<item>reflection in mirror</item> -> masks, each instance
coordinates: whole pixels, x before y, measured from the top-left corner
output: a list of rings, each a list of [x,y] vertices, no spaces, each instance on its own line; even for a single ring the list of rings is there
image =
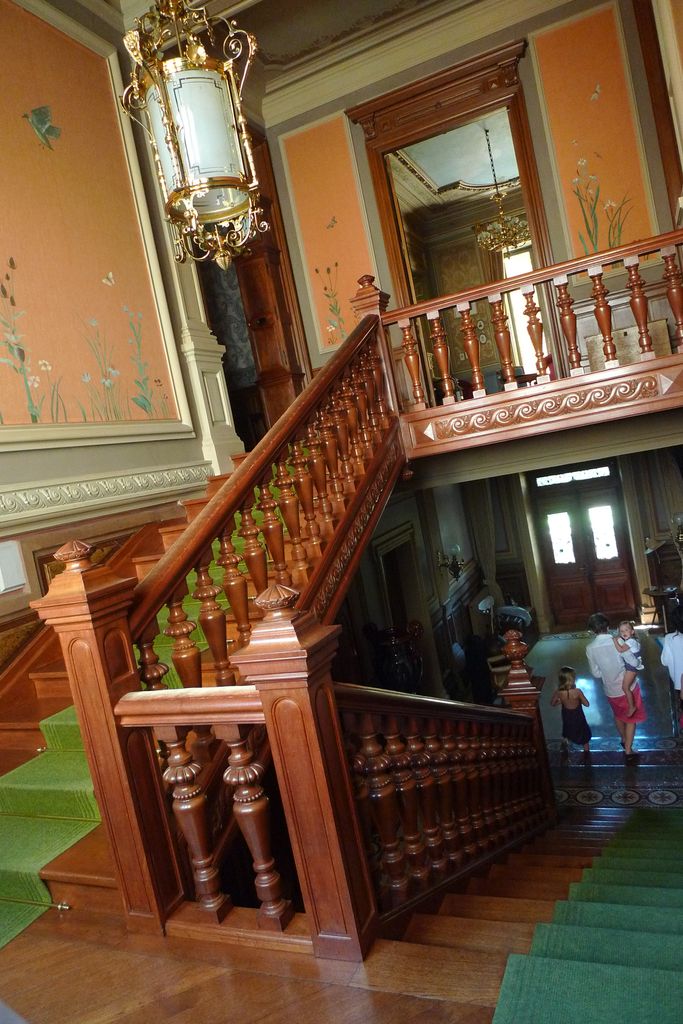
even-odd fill
[[[415,301],[429,300],[530,271],[534,262],[525,207],[507,108],[501,108],[439,135],[397,149],[384,155],[398,219],[406,272]],[[524,297],[515,292],[513,304],[505,304],[519,373],[535,373],[535,357],[523,314]],[[499,365],[489,303],[482,300],[473,313],[481,350],[481,364],[485,376],[494,376]],[[451,369],[466,395],[468,388],[469,364],[463,348],[459,317],[449,310],[442,315],[451,354]],[[434,379],[435,391],[439,391],[439,380]]]

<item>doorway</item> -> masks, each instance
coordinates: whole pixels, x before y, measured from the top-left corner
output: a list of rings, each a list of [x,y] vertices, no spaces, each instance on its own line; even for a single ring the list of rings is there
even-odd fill
[[[622,493],[616,463],[606,459],[600,463],[566,468],[559,472],[533,474],[532,481],[536,529],[552,614],[557,627],[584,627],[589,616],[599,609],[611,619],[635,619],[637,615],[632,565]]]

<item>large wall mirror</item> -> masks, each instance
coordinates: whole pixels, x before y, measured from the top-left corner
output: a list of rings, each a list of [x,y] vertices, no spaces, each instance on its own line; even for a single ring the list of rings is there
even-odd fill
[[[396,305],[406,305],[501,280],[553,262],[518,69],[526,44],[518,42],[347,111],[348,116],[363,127],[394,286]],[[494,369],[498,361],[488,303],[481,302],[476,312],[482,367]],[[519,310],[508,308],[520,372],[534,365],[534,353]],[[454,376],[466,378],[468,367],[456,318],[445,316]],[[502,251],[487,229],[499,219],[500,210],[516,227],[515,236]]]

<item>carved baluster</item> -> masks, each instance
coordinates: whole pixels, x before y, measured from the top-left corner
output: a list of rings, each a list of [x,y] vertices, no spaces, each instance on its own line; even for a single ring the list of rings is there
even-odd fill
[[[667,284],[667,296],[674,318],[675,323],[673,345],[674,351],[680,350],[683,345],[683,280],[677,256],[676,246],[662,248],[661,253],[665,265],[664,278]]]
[[[305,528],[302,532],[305,539],[305,545],[310,559],[319,559],[321,552],[321,531],[316,518],[314,502],[314,483],[309,468],[309,458],[304,452],[304,444],[303,440],[296,440],[293,446],[292,464],[294,469],[294,487],[304,513]]]
[[[409,319],[404,319],[397,322],[402,334],[402,345],[404,361],[411,382],[413,401],[410,406],[412,410],[426,409],[425,395],[421,380],[420,360],[417,342],[414,334],[412,325]]]
[[[479,762],[479,737],[474,723],[463,723],[465,741],[464,748],[465,770],[468,794],[468,802],[473,830],[478,850],[485,850],[487,845],[482,808],[480,767]]]
[[[370,424],[368,406],[368,397],[363,376],[362,364],[357,360],[352,369],[352,394],[358,410],[359,418],[359,435],[365,453],[368,459],[372,458],[373,450],[373,442]]]
[[[342,514],[345,508],[344,486],[339,471],[337,436],[328,410],[320,409],[318,413],[318,428],[323,447],[329,481],[330,496],[335,514]]]
[[[197,581],[194,592],[194,597],[201,602],[198,620],[206,638],[213,658],[216,686],[235,685],[235,675],[230,666],[227,650],[226,614],[214,598],[221,592],[221,587],[214,584],[209,573],[209,567],[213,559],[212,549],[208,547],[197,565]]]
[[[425,748],[430,760],[431,771],[436,783],[439,819],[448,859],[451,864],[458,863],[461,853],[457,825],[455,819],[453,793],[448,760],[448,754],[444,748],[438,733],[437,723],[431,719],[425,730]]]
[[[455,725],[451,720],[443,723],[440,739],[447,760],[447,764],[451,782],[453,813],[455,820],[455,832],[448,846],[449,861],[453,866],[458,867],[465,862],[467,856],[464,848],[468,838],[471,834],[471,827],[467,811],[465,775],[460,762],[455,733]]]
[[[494,825],[494,832],[496,844],[501,844],[510,837],[507,830],[507,822],[503,796],[503,776],[504,768],[503,761],[504,755],[502,735],[500,731],[501,726],[492,726],[493,731],[490,738],[491,796],[491,812]]]
[[[430,768],[430,759],[421,734],[418,721],[412,717],[408,725],[407,744],[418,789],[425,842],[433,868],[438,873],[445,871],[447,864],[444,848],[443,836],[438,821],[436,783]]]
[[[238,532],[244,543],[242,557],[247,567],[253,586],[256,597],[268,587],[267,561],[266,553],[258,539],[259,529],[253,518],[253,503],[249,501],[241,508],[241,522]]]
[[[208,725],[193,725],[190,739],[186,744],[188,747],[193,761],[202,767],[207,764],[211,763],[212,758],[218,745],[218,742],[214,734],[212,726]]]
[[[496,822],[493,810],[493,775],[491,759],[491,744],[490,725],[483,724],[478,727],[479,741],[480,786],[486,843],[488,847],[495,845],[497,834]]]
[[[351,385],[352,381],[351,375],[346,374],[343,379],[339,391],[341,404],[345,410],[349,436],[349,443],[355,479],[358,480],[362,478],[365,472],[366,461],[364,448],[361,440],[359,411],[355,402]]]
[[[608,291],[603,282],[603,267],[599,265],[588,266],[588,274],[593,280],[592,296],[595,301],[594,313],[603,341],[603,349],[605,360],[605,368],[609,369],[619,366],[616,349],[612,335],[611,308],[607,300]]]
[[[624,265],[628,273],[628,287],[631,293],[629,304],[639,330],[639,346],[641,351],[640,360],[647,361],[656,358],[648,328],[648,302],[644,289],[644,281],[639,272],[639,257],[635,255],[624,258]]]
[[[472,376],[473,398],[483,397],[486,393],[484,383],[483,375],[480,368],[480,346],[469,302],[460,302],[456,306],[461,318],[461,328],[463,339],[463,347],[472,370]]]
[[[376,401],[376,392],[375,379],[373,367],[373,353],[368,349],[361,357],[360,364],[361,370],[361,374],[366,390],[368,406],[368,415],[370,427],[374,444],[380,444],[382,437],[382,429]]]
[[[457,724],[457,734],[455,742],[455,750],[452,756],[456,767],[454,773],[454,782],[456,789],[456,801],[458,809],[458,824],[465,850],[469,857],[475,857],[478,851],[477,838],[474,827],[470,788],[468,776],[469,756],[470,752],[467,734],[467,723],[462,721]]]
[[[284,533],[282,523],[276,513],[277,505],[270,488],[272,477],[272,470],[269,471],[260,484],[260,508],[263,514],[263,520],[261,524],[261,530],[273,562],[273,571],[276,582],[291,587],[292,580],[286,564]]]
[[[197,901],[201,909],[220,922],[233,906],[228,896],[221,892],[219,873],[214,864],[208,822],[206,794],[196,780],[201,771],[201,765],[193,761],[184,744],[190,727],[161,727],[156,731],[168,748],[167,767],[163,774],[163,779],[173,790],[173,812],[188,846],[194,881]]]
[[[173,639],[172,661],[184,687],[201,687],[201,656],[200,652],[191,636],[196,628],[196,623],[188,619],[183,607],[183,600],[188,592],[186,581],[183,581],[176,591],[169,605],[169,617],[167,626],[163,633]]]
[[[434,356],[440,374],[443,397],[442,401],[444,406],[455,404],[453,380],[450,374],[449,361],[450,353],[446,335],[439,311],[431,311],[427,313]]]
[[[241,644],[248,642],[251,631],[248,609],[248,588],[247,581],[244,575],[238,568],[240,560],[235,551],[232,541],[233,533],[235,529],[235,517],[231,516],[221,537],[221,550],[217,563],[225,568],[222,582],[223,588],[238,629],[238,639]]]
[[[528,320],[527,328],[534,350],[536,358],[537,384],[546,383],[550,380],[547,368],[547,362],[543,346],[543,325],[538,316],[539,308],[535,302],[534,286],[530,284],[523,286],[520,290],[525,299],[525,314]]]
[[[335,521],[332,508],[327,489],[327,470],[325,457],[323,453],[323,446],[314,423],[310,423],[307,428],[307,437],[306,442],[309,452],[309,465],[317,496],[315,503],[320,521],[322,534],[328,536],[334,531]]]
[[[552,279],[557,291],[557,304],[560,315],[560,322],[563,334],[567,344],[567,350],[571,376],[583,375],[584,371],[581,365],[581,354],[577,342],[577,318],[572,308],[574,303],[568,289],[568,279],[566,275],[560,275]]]
[[[407,860],[410,874],[420,887],[425,887],[429,880],[431,871],[426,848],[419,828],[419,805],[417,785],[411,766],[411,757],[399,728],[396,718],[391,717],[384,728],[385,751],[391,762],[391,770],[397,792]]]
[[[381,867],[373,837],[372,812],[368,779],[368,770],[367,759],[361,751],[348,747],[347,752],[347,758],[350,765],[354,784],[354,802],[361,830],[366,857],[373,879],[375,889],[378,893],[381,888]],[[352,734],[356,734],[355,715],[342,711],[340,715],[342,720],[342,732],[346,740]]]
[[[336,434],[339,457],[339,469],[345,492],[352,493],[355,489],[355,482],[353,466],[350,454],[350,447],[349,430],[346,411],[337,390],[333,395],[329,405],[329,414],[333,428]]]
[[[294,912],[291,902],[283,898],[281,877],[276,868],[271,848],[269,800],[261,784],[265,768],[254,760],[254,754],[248,745],[248,738],[224,736],[230,749],[229,765],[223,776],[225,783],[233,789],[233,814],[253,859],[256,893],[260,903],[257,919],[258,927],[266,930],[283,931],[291,920]]]
[[[154,617],[147,628],[139,644],[140,649],[139,662],[141,682],[146,689],[153,690],[160,690],[168,688],[163,680],[168,671],[168,666],[160,661],[153,647],[154,642],[159,632],[158,620]]]
[[[391,759],[384,753],[371,716],[365,714],[360,725],[361,752],[366,762],[373,819],[380,839],[382,865],[388,877],[393,905],[404,902],[408,895],[409,880],[406,870],[406,861],[401,842],[400,831],[400,818],[395,785],[390,775]]]
[[[303,584],[307,582],[310,568],[301,535],[299,500],[293,486],[293,482],[286,463],[287,452],[282,452],[277,465],[277,475],[275,483],[279,490],[278,505],[287,529],[290,550],[288,559],[293,581],[298,584]]]
[[[377,412],[377,419],[380,431],[380,437],[382,432],[388,428],[390,421],[386,402],[385,387],[385,382],[382,361],[378,353],[376,344],[373,340],[368,343],[368,360],[371,368],[374,385],[374,400]]]
[[[492,321],[495,339],[500,358],[501,372],[504,383],[504,390],[513,390],[517,388],[512,360],[511,338],[508,326],[508,319],[503,307],[503,299],[501,293],[495,293],[487,297],[491,308]]]

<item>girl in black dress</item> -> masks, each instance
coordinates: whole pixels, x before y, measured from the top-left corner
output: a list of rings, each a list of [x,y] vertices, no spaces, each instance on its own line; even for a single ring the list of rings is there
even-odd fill
[[[582,707],[589,707],[589,702],[582,690],[576,687],[576,673],[574,669],[568,666],[563,666],[558,673],[558,687],[551,699],[551,706],[561,705],[562,713],[562,734],[564,747],[570,741],[578,745],[582,745],[585,752],[589,752],[589,744],[592,734]]]

